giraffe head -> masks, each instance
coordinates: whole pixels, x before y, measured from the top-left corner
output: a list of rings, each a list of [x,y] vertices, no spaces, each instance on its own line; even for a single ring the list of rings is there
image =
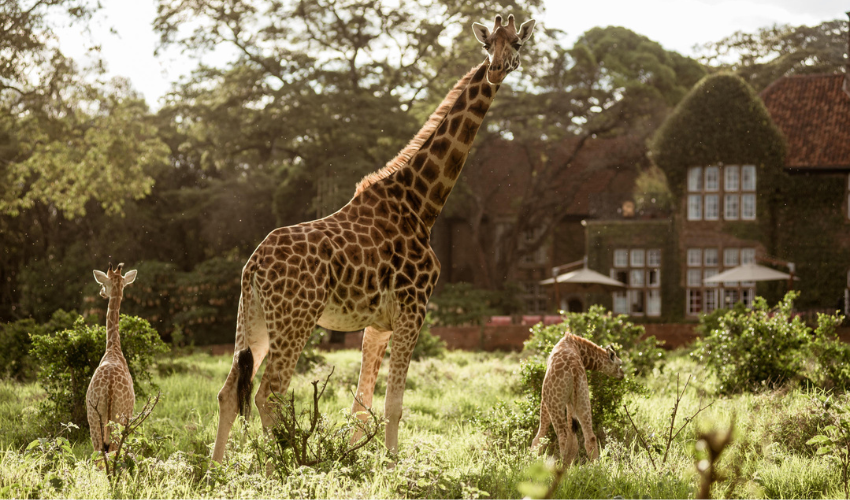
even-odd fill
[[[605,348],[607,355],[605,360],[598,369],[598,371],[615,378],[620,379],[624,378],[625,374],[622,368],[622,361],[618,356],[612,346],[609,345]]]
[[[492,33],[485,25],[478,23],[473,23],[473,30],[477,39],[488,53],[489,63],[487,78],[491,84],[500,84],[509,73],[520,66],[519,52],[522,46],[531,36],[535,21],[531,20],[527,21],[520,26],[519,30],[516,29],[514,16],[510,14],[507,25],[502,25],[502,18],[500,14],[496,16]]]
[[[101,289],[100,293],[101,297],[109,299],[112,295],[113,291],[117,291],[118,297],[123,297],[123,288],[131,283],[136,279],[137,270],[128,271],[123,277],[121,274],[123,263],[119,264],[114,270],[110,262],[107,274],[101,271],[95,270],[93,272],[95,280],[101,285]]]

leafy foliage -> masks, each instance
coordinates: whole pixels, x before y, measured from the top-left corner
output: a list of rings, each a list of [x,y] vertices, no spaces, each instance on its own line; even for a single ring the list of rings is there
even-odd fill
[[[771,119],[767,110],[752,88],[739,77],[729,74],[717,74],[703,78],[678,105],[653,136],[650,146],[653,161],[665,172],[672,193],[682,193],[688,167],[721,164],[751,164],[756,166],[760,189],[772,184],[771,180],[781,174],[785,151],[785,145],[781,132]]]
[[[699,60],[709,66],[735,72],[759,92],[781,76],[830,73],[842,71],[845,65],[844,54],[846,47],[847,20],[837,19],[823,22],[815,26],[804,26],[777,25],[760,28],[754,33],[738,31],[720,41],[707,43],[702,48],[703,55]]]
[[[844,491],[845,496],[850,496],[850,403],[835,400],[829,396],[820,394],[813,397],[820,404],[821,410],[830,423],[822,429],[822,433],[815,436],[807,441],[808,445],[818,446],[816,454],[829,456],[841,468]]]
[[[818,366],[813,373],[807,373],[812,378],[820,378],[822,384],[847,384],[846,372],[848,356],[847,349],[832,338],[836,326],[844,319],[840,316],[820,315],[817,337],[814,341],[811,329],[798,316],[793,314],[793,303],[799,293],[791,290],[776,307],[771,309],[763,298],[757,296],[750,310],[738,308],[704,317],[707,323],[701,328],[709,333],[698,340],[691,354],[717,375],[721,391],[727,393],[750,390],[766,386],[777,386],[805,375],[807,362],[813,351],[820,355]]]
[[[72,312],[68,313],[60,309],[56,311],[48,323],[38,324],[32,319],[25,319],[0,325],[0,365],[4,371],[0,374],[3,378],[8,377],[18,381],[30,381],[35,379],[38,365],[30,354],[33,337],[53,334],[61,330],[70,329],[79,317],[78,313]]]
[[[32,336],[32,356],[39,360],[38,379],[48,396],[41,409],[42,414],[50,423],[71,422],[85,429],[89,428],[86,413],[85,396],[90,380],[102,357],[106,343],[106,326],[91,326],[86,324],[82,317],[77,317],[71,328],[53,333],[41,333]],[[147,321],[137,317],[121,315],[120,322],[121,347],[134,382],[134,390],[137,396],[144,396],[150,386],[154,386],[151,375],[153,365],[157,356],[169,350]]]
[[[434,324],[442,326],[453,326],[469,324],[481,325],[486,317],[497,313],[498,311],[490,306],[494,294],[491,291],[475,288],[473,284],[465,282],[445,284],[442,291],[431,299],[430,303],[435,307],[432,313]]]

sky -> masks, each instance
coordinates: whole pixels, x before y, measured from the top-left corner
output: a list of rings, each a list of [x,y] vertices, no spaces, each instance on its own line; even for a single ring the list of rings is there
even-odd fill
[[[827,20],[847,17],[844,13],[850,6],[845,0],[607,0],[587,1],[545,0],[545,13],[538,21],[545,26],[563,29],[568,35],[567,42],[571,45],[580,34],[595,26],[623,26],[658,42],[665,48],[690,56],[695,56],[694,46],[721,39],[739,30],[752,32],[761,27],[777,24],[815,25]],[[82,34],[79,28],[61,28],[57,30],[63,52],[74,59],[84,60],[92,44],[99,44],[110,75],[127,77],[144,96],[151,107],[156,110],[172,83],[191,72],[198,62],[174,48],[154,56],[157,40],[152,25],[156,12],[155,0],[102,0],[103,8],[89,26],[90,34]],[[233,53],[222,47],[215,55],[208,56],[207,62],[225,61]]]

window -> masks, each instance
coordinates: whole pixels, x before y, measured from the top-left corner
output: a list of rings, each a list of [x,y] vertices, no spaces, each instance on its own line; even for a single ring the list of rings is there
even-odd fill
[[[647,257],[647,266],[654,267],[660,266],[661,260],[661,251],[658,249],[654,249],[652,250],[648,250],[646,255]]]
[[[660,289],[660,279],[661,249],[649,249],[636,248],[632,249],[614,249],[614,265],[609,273],[611,277],[627,285],[627,290],[613,293],[613,311],[617,314],[642,315],[653,315],[657,316],[661,314]]]
[[[629,285],[633,287],[644,287],[645,285],[644,275],[644,271],[640,269],[633,269],[631,272],[630,282]]]
[[[702,220],[702,195],[688,195],[688,220]]]
[[[702,291],[698,289],[689,289],[688,292],[688,315],[696,315],[702,312]]]
[[[705,220],[719,220],[719,202],[718,195],[713,194],[711,195],[705,195],[705,209],[704,216]]]
[[[647,272],[647,286],[652,287],[660,287],[660,271],[657,269],[652,269]]]
[[[704,265],[707,267],[714,266],[718,266],[718,250],[715,248],[707,248],[703,250],[704,260]]]
[[[741,182],[741,191],[755,191],[756,187],[756,167],[751,165],[744,165],[741,170],[742,177]]]
[[[704,312],[709,313],[717,309],[717,302],[718,294],[719,290],[715,289],[711,289],[709,290],[704,290]]]
[[[727,194],[724,198],[724,218],[727,220],[737,220],[739,217],[739,195],[731,195]]]
[[[688,174],[688,191],[694,192],[698,192],[703,190],[702,181],[702,169],[699,167],[694,167],[689,169]]]
[[[720,284],[716,283],[706,283],[705,280],[742,263],[755,262],[755,248],[735,248],[687,248],[686,287],[687,314],[693,316],[703,313],[708,313],[722,307],[730,307],[740,300],[750,308],[755,292],[755,283],[748,283],[726,282]]]
[[[629,314],[628,301],[626,292],[619,291],[613,293],[613,312],[616,314]]]
[[[735,248],[726,248],[723,253],[724,257],[724,267],[737,267],[738,263],[739,249]]]
[[[687,283],[688,287],[702,287],[702,278],[703,274],[701,269],[689,269],[687,272]]]
[[[630,261],[631,267],[644,267],[645,250],[641,249],[632,249],[630,252]]]
[[[646,312],[647,316],[660,316],[661,312],[661,297],[660,290],[647,290]]]
[[[724,190],[728,192],[729,191],[740,191],[739,170],[737,166],[725,166],[724,169],[725,177]]]
[[[629,251],[625,249],[617,249],[614,253],[614,267],[628,267],[628,259]]]
[[[717,191],[719,187],[719,170],[717,166],[713,166],[705,168],[705,191]]]
[[[628,291],[630,314],[633,315],[641,315],[645,313],[644,298],[645,294],[644,290],[632,289]]]
[[[709,166],[704,168],[694,167],[688,170],[687,220],[701,220],[714,221],[719,220],[722,212],[724,220],[756,220],[756,167],[752,165],[738,166],[730,165],[725,167]],[[848,217],[850,217],[850,190],[848,195]],[[848,191],[850,188],[850,181],[848,181]]]
[[[718,274],[717,268],[706,268],[703,272],[703,280],[710,278]],[[709,287],[718,287],[717,283],[706,283],[703,281],[704,286]]]
[[[755,194],[743,194],[741,197],[741,218],[744,220],[754,220],[756,217],[756,198]]]
[[[688,266],[700,266],[702,261],[702,250],[698,248],[688,249],[687,258],[688,262]]]

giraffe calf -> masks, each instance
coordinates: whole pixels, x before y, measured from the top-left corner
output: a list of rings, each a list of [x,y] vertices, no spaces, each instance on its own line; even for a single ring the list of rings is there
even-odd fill
[[[620,379],[624,377],[621,360],[610,346],[603,348],[588,340],[574,335],[567,331],[564,336],[553,349],[547,361],[547,368],[543,383],[540,414],[540,426],[531,446],[532,450],[539,446],[539,441],[547,432],[551,423],[554,427],[558,438],[561,459],[566,466],[570,465],[578,453],[577,428],[581,426],[584,437],[586,451],[591,460],[595,460],[599,454],[597,440],[593,430],[586,370],[595,370]]]
[[[87,419],[89,423],[91,439],[95,452],[114,452],[116,445],[112,442],[111,429],[108,425],[110,420],[125,425],[133,412],[135,400],[133,382],[128,365],[121,348],[119,328],[119,313],[124,287],[131,284],[135,279],[137,271],[133,270],[121,276],[122,264],[113,270],[111,263],[107,273],[94,270],[94,277],[101,286],[100,296],[108,299],[107,325],[107,339],[105,353],[93,375],[86,394]]]

